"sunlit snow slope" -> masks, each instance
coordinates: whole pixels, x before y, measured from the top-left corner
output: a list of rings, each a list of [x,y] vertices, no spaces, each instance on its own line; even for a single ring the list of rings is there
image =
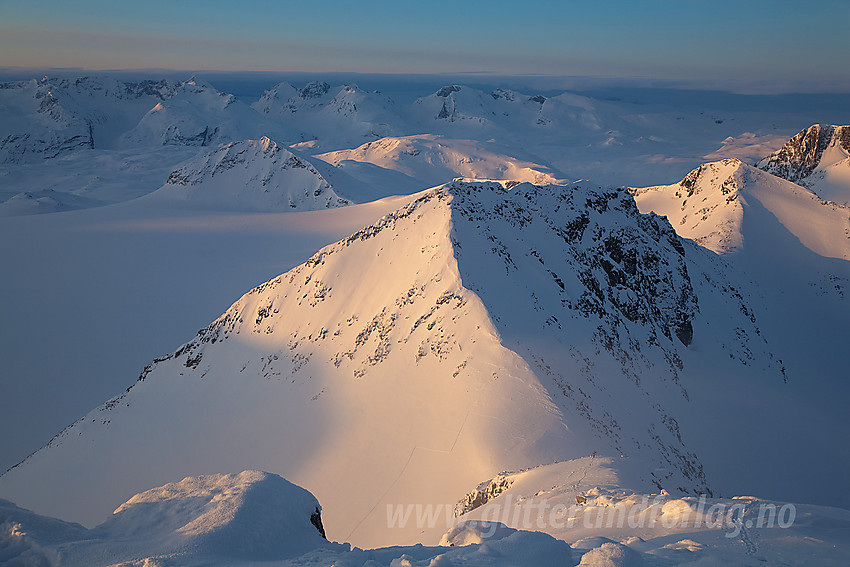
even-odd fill
[[[450,504],[496,473],[599,452],[621,459],[622,476],[633,486],[691,493],[711,491],[699,458],[689,447],[675,417],[689,406],[683,358],[692,343],[706,356],[762,369],[781,383],[779,370],[735,289],[711,283],[726,276],[698,247],[683,244],[664,220],[639,214],[629,194],[578,186],[541,188],[522,183],[509,191],[500,183],[457,182],[416,195],[401,210],[321,251],[304,264],[248,293],[188,344],[154,362],[127,393],[106,403],[56,437],[49,445],[0,478],[0,494],[37,511],[94,524],[133,493],[180,476],[256,468],[280,473],[313,491],[327,509],[326,526],[342,539],[365,545],[420,541],[416,527],[387,533],[386,505],[397,503]],[[704,301],[713,307],[704,316],[699,312]]]
[[[645,212],[652,211],[666,216],[679,234],[717,252],[730,252],[744,247],[746,230],[765,232],[770,224],[778,223],[797,238],[807,248],[818,255],[846,260],[850,259],[850,209],[833,203],[826,203],[808,189],[745,164],[735,158],[703,165],[691,172],[679,184],[633,190],[640,209]]]
[[[362,164],[369,164],[402,173],[422,183],[439,184],[457,177],[506,180],[543,184],[563,182],[562,175],[543,165],[517,159],[500,153],[490,144],[468,140],[454,140],[435,135],[427,134],[412,136],[380,139],[349,150],[340,150],[316,156],[348,171]],[[352,174],[357,175],[358,169],[353,169]]]

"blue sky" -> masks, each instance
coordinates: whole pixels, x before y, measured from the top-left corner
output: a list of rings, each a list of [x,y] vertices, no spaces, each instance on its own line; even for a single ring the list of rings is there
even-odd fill
[[[96,0],[0,0],[0,66],[49,67],[81,67],[89,69],[159,69],[398,73],[476,73],[506,75],[629,77],[683,80],[702,79],[725,81],[812,81],[850,85],[850,0],[736,0],[587,0],[582,2],[537,0],[522,5],[514,0],[429,1],[379,0],[340,1],[186,0],[131,2]]]

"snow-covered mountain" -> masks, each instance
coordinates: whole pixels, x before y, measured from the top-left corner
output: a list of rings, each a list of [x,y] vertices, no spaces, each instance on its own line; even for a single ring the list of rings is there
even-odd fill
[[[259,112],[282,123],[292,143],[309,142],[313,146],[331,150],[358,145],[382,137],[401,134],[406,128],[396,109],[394,101],[377,91],[368,92],[351,83],[333,87],[325,81],[313,81],[298,89],[287,83],[280,83],[267,91],[251,106]]]
[[[24,82],[0,83],[0,157],[0,163],[18,163],[60,156],[79,149],[107,148],[114,145],[119,135],[136,124],[146,111],[159,102],[174,95],[176,86],[166,81],[121,82],[107,77],[85,77],[77,79],[54,79],[45,77]]]
[[[839,126],[815,124],[792,137],[782,148],[762,159],[756,164],[758,168],[808,188],[815,192],[824,200],[833,201],[846,206],[850,205],[850,126]]]
[[[488,92],[462,85],[448,85],[427,96],[417,99],[408,111],[415,122],[431,131],[447,132],[451,133],[501,130],[524,136],[528,134],[550,136],[568,137],[593,136],[587,140],[595,139],[597,134],[605,135],[606,126],[614,127],[614,115],[605,111],[606,104],[567,92],[551,98],[538,94],[530,95],[503,88],[498,88]]]
[[[499,152],[492,144],[470,140],[455,140],[431,134],[391,138],[389,137],[366,143],[356,148],[320,154],[316,156],[357,176],[362,171],[364,163],[399,172],[423,185],[437,185],[457,177],[525,182],[540,184],[564,183],[563,175],[546,166],[517,159]],[[368,168],[365,173],[372,176],[372,169]]]
[[[121,143],[125,146],[150,146],[173,145],[207,146],[250,138],[256,139],[271,132],[271,128],[261,115],[233,95],[221,92],[205,82],[193,77],[187,81],[178,84],[171,96],[155,105],[141,119],[136,126],[122,136]]]
[[[387,532],[386,505],[400,502],[455,503],[482,481],[501,472],[595,453],[618,457],[622,478],[634,487],[692,494],[710,492],[710,482],[677,419],[689,409],[688,378],[691,367],[721,359],[726,367],[782,383],[782,375],[741,295],[729,285],[729,274],[703,250],[681,241],[662,218],[640,215],[629,193],[576,186],[542,188],[523,183],[508,190],[500,183],[457,182],[415,195],[401,210],[319,252],[302,265],[250,291],[192,341],[146,368],[134,386],[72,425],[41,450],[0,478],[0,494],[35,510],[91,523],[100,520],[129,494],[182,475],[237,471],[246,464],[283,474],[313,491],[328,510],[326,526],[344,539],[368,545],[421,541],[416,527]]]
[[[718,396],[715,408],[705,408],[701,418],[716,422],[716,437],[735,441],[713,446],[703,442],[700,453],[707,462],[720,463],[726,458],[725,471],[714,471],[718,476],[736,475],[738,483],[751,486],[748,492],[777,495],[823,483],[816,478],[823,467],[774,463],[771,476],[759,482],[731,463],[750,458],[752,449],[738,437],[743,429],[760,438],[759,451],[764,459],[780,454],[826,454],[839,469],[850,465],[850,451],[834,434],[833,423],[846,423],[846,402],[850,397],[850,385],[842,379],[846,365],[844,344],[850,333],[850,208],[823,201],[808,189],[733,159],[701,165],[677,185],[634,190],[640,211],[666,215],[677,232],[718,252],[735,272],[742,286],[753,290],[747,302],[748,309],[760,315],[760,332],[781,356],[789,381],[782,391],[761,388],[741,398]],[[772,418],[758,427],[742,417],[750,413],[752,404],[744,400],[758,400]],[[794,500],[824,503],[832,501],[824,494],[798,494]],[[716,376],[706,378],[713,384],[720,382]],[[731,381],[728,387],[736,387],[741,382]],[[850,505],[844,498],[838,506]],[[794,419],[779,419],[780,414]]]
[[[745,246],[745,232],[750,231],[764,233],[769,229],[761,224],[779,224],[793,234],[806,248],[821,256],[850,260],[850,209],[833,203],[826,203],[810,190],[745,164],[735,158],[704,164],[692,171],[678,184],[632,190],[642,212],[650,211],[666,216],[679,234],[719,253],[733,252]]]
[[[193,159],[169,175],[165,185],[156,191],[142,198],[147,201],[178,203],[198,208],[237,211],[275,212],[293,210],[313,210],[348,205],[349,201],[339,197],[328,182],[310,163],[299,158],[267,137],[257,140],[245,140],[222,145],[216,149]]]
[[[0,563],[119,564],[226,564],[289,557],[293,564],[409,565],[574,562],[585,564],[804,563],[812,552],[824,563],[845,564],[847,513],[850,495],[839,489],[850,466],[847,426],[846,342],[850,324],[850,127],[817,124],[788,139],[801,125],[820,120],[847,124],[847,110],[818,106],[782,110],[774,99],[658,91],[659,98],[600,91],[587,96],[449,84],[426,97],[412,84],[390,94],[316,81],[299,88],[281,82],[252,106],[199,80],[130,82],[95,77],[0,84],[0,208],[1,248],[0,406],[7,441],[0,445],[1,472],[46,442],[55,431],[125,387],[0,478],[0,495],[38,511],[100,527],[88,529],[0,502]],[[684,515],[711,522],[696,494],[707,494],[706,505],[741,513],[723,532],[672,528],[600,530],[586,525],[605,510],[631,517],[644,496],[658,500],[650,512],[673,523]],[[305,518],[316,511],[317,499],[271,473],[281,474],[317,494],[331,539],[363,545],[427,543],[470,547],[412,547],[360,550],[325,542]],[[798,502],[796,524],[777,531],[748,531],[765,506],[785,509]],[[579,525],[567,529],[525,518],[560,503]],[[497,519],[499,526],[444,528],[448,519]],[[601,189],[578,177],[648,188]],[[263,281],[177,350],[245,290]],[[419,506],[441,522],[423,526]],[[292,519],[295,537],[274,531]]]

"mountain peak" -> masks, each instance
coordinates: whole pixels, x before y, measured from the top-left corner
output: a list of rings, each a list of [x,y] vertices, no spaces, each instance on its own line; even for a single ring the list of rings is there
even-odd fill
[[[0,488],[23,504],[79,520],[114,508],[118,494],[126,494],[142,478],[147,486],[182,475],[191,467],[228,471],[246,461],[305,486],[327,506],[326,527],[342,539],[368,545],[421,541],[416,527],[387,531],[386,504],[413,502],[451,507],[483,481],[504,472],[598,453],[616,457],[623,478],[640,490],[660,488],[693,495],[712,492],[697,453],[689,445],[675,414],[690,398],[683,379],[687,359],[697,366],[707,359],[771,366],[765,344],[735,289],[710,284],[726,277],[693,246],[683,243],[664,218],[641,214],[627,191],[583,185],[547,186],[461,179],[414,195],[395,212],[316,253],[304,263],[248,292],[187,344],[150,364],[129,391],[88,414],[19,466],[0,477]],[[202,162],[221,178],[243,165],[229,166],[260,143],[247,141],[222,147]],[[196,443],[198,432],[217,440],[214,445]],[[81,496],[92,504],[84,511],[72,506]],[[703,301],[713,308],[700,318]]]
[[[681,236],[693,239],[699,244],[719,253],[737,252],[745,247],[745,232],[763,233],[767,230],[781,229],[792,233],[804,246],[817,254],[829,257],[850,259],[850,222],[847,208],[833,203],[826,203],[808,189],[732,158],[704,164],[693,170],[680,182],[673,185],[630,189],[643,212],[652,211],[666,216]],[[745,222],[746,210],[750,220]],[[774,226],[778,219],[780,226]]]
[[[264,212],[319,209],[348,205],[348,201],[339,197],[328,182],[311,164],[279,145],[266,135],[258,140],[245,140],[228,143],[195,158],[170,174],[165,185],[145,198],[180,203],[188,203],[212,209],[258,211]]]
[[[436,96],[446,98],[452,93],[461,91],[462,87],[458,85],[451,85],[445,86],[440,88],[435,94]]]
[[[322,81],[313,81],[304,86],[299,92],[300,97],[305,99],[318,98],[328,93],[330,89],[330,85],[326,82]]]
[[[760,160],[757,164],[758,168],[793,182],[805,184],[807,178],[817,169],[822,169],[836,162],[838,156],[830,156],[829,163],[824,163],[824,158],[830,148],[842,153],[845,159],[850,153],[850,126],[842,126],[815,124],[802,130],[794,136],[781,148],[772,154]]]
[[[767,172],[812,190],[822,199],[835,202],[840,205],[850,206],[850,126],[843,126],[815,124],[792,137],[783,147],[758,162],[757,167]]]

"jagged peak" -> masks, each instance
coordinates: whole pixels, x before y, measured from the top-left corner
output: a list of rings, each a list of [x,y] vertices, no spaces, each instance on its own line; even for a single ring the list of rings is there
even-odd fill
[[[304,86],[299,92],[299,96],[304,99],[317,98],[322,96],[328,93],[331,87],[326,81],[313,81]]]
[[[830,164],[823,164],[822,161],[828,148],[835,147],[846,158],[850,152],[850,126],[840,125],[816,124],[803,129],[786,142],[780,149],[758,161],[756,167],[777,176],[793,182],[802,182],[816,170]]]
[[[274,151],[279,147],[276,142],[267,136],[263,136],[259,139],[258,144],[263,152]]]
[[[433,94],[438,97],[443,97],[443,98],[447,97],[453,93],[461,91],[463,87],[458,85],[448,85],[441,88]]]
[[[705,190],[718,188],[725,194],[738,190],[738,184],[735,179],[736,173],[747,166],[737,158],[729,158],[723,160],[702,164],[687,174],[678,184],[686,192],[688,197]]]
[[[178,83],[177,87],[183,91],[198,92],[202,92],[208,90],[218,92],[213,85],[201,79],[196,75],[192,75],[188,80]],[[218,93],[225,97],[226,93]],[[231,94],[226,96],[232,96]]]
[[[490,92],[491,97],[495,100],[504,100],[510,102],[516,101],[516,93],[508,89],[497,88]]]

